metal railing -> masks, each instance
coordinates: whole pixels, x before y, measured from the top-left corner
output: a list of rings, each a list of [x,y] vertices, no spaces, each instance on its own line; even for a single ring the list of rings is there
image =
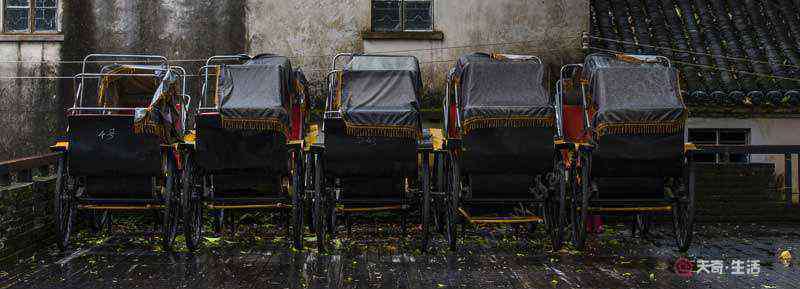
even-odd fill
[[[21,189],[27,187],[37,190],[47,184],[56,181],[55,173],[57,169],[58,160],[63,156],[63,152],[56,152],[35,156],[22,158],[0,162],[0,193],[9,189],[14,190]]]

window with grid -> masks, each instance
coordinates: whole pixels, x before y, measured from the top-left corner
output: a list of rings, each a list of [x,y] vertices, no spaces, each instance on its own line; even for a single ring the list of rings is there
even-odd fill
[[[700,145],[750,145],[750,129],[689,129],[688,134],[688,138],[689,142]],[[743,154],[725,154],[703,153],[695,154],[695,161],[703,163],[749,163],[749,155]]]
[[[57,26],[58,0],[3,0],[4,4],[4,32],[11,33],[40,33],[57,32]]]
[[[377,32],[392,32],[415,31],[433,31],[433,0],[372,0],[372,31]]]

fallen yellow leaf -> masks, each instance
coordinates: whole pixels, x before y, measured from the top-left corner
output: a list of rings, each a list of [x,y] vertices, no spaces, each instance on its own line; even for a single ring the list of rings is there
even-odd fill
[[[788,266],[791,262],[792,257],[791,253],[787,250],[785,250],[780,253],[778,259],[779,257],[780,262],[786,266]]]

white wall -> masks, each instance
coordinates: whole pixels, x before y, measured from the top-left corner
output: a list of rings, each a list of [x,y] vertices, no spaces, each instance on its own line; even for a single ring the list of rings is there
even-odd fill
[[[746,128],[750,128],[750,137],[751,145],[800,145],[800,118],[753,118],[749,119],[729,118],[688,118],[687,128],[733,128],[737,129]],[[785,169],[785,159],[783,155],[754,155],[750,158],[752,162],[770,162],[775,164],[776,175],[784,175]],[[798,192],[798,159],[795,157],[793,161],[793,174],[794,192]]]
[[[46,152],[61,124],[63,112],[60,108],[60,101],[57,97],[57,81],[53,79],[39,79],[30,77],[56,77],[59,66],[61,42],[58,35],[16,34],[2,33],[4,24],[3,13],[0,13],[0,161],[4,160],[29,156]],[[59,8],[58,15],[57,32],[60,32],[62,8]],[[7,0],[0,0],[0,8],[4,8]]]

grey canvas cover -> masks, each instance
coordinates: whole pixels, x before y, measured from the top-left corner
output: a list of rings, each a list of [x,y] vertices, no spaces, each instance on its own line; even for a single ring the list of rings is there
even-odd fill
[[[270,130],[286,131],[289,122],[287,108],[291,88],[292,70],[288,58],[276,56],[256,57],[243,65],[228,65],[220,67],[219,86],[217,92],[217,99],[223,127],[239,129]]]
[[[407,56],[374,55],[373,55],[355,55],[347,64],[345,67],[346,70],[355,71],[367,71],[396,70],[409,71],[418,74],[419,72],[419,67],[417,59],[413,57]]]
[[[653,63],[634,63],[616,59],[611,56],[590,56],[587,60],[587,64],[593,101],[598,110],[594,123],[600,135],[607,133],[620,134],[669,134],[682,130],[686,115],[686,108],[680,96],[677,77],[677,69]]]
[[[497,127],[525,127],[551,125],[555,110],[551,99],[546,92],[543,84],[544,74],[544,67],[540,62],[511,60],[504,58],[493,58],[483,54],[473,54],[462,57],[457,71],[460,82],[459,94],[462,112],[463,126],[467,132],[474,128]]]
[[[411,138],[418,137],[421,131],[419,120],[419,104],[420,76],[416,58],[403,56],[356,56],[345,68],[341,74],[341,107],[348,134],[362,136],[406,137]]]
[[[163,143],[174,143],[183,137],[183,124],[182,113],[179,108],[184,107],[183,98],[179,91],[181,83],[179,82],[177,73],[171,70],[165,72],[162,70],[155,75],[164,75],[155,90],[151,93],[150,102],[146,108],[134,108],[133,129],[135,133],[142,134],[152,134],[160,137]],[[122,82],[129,84],[136,82]]]

